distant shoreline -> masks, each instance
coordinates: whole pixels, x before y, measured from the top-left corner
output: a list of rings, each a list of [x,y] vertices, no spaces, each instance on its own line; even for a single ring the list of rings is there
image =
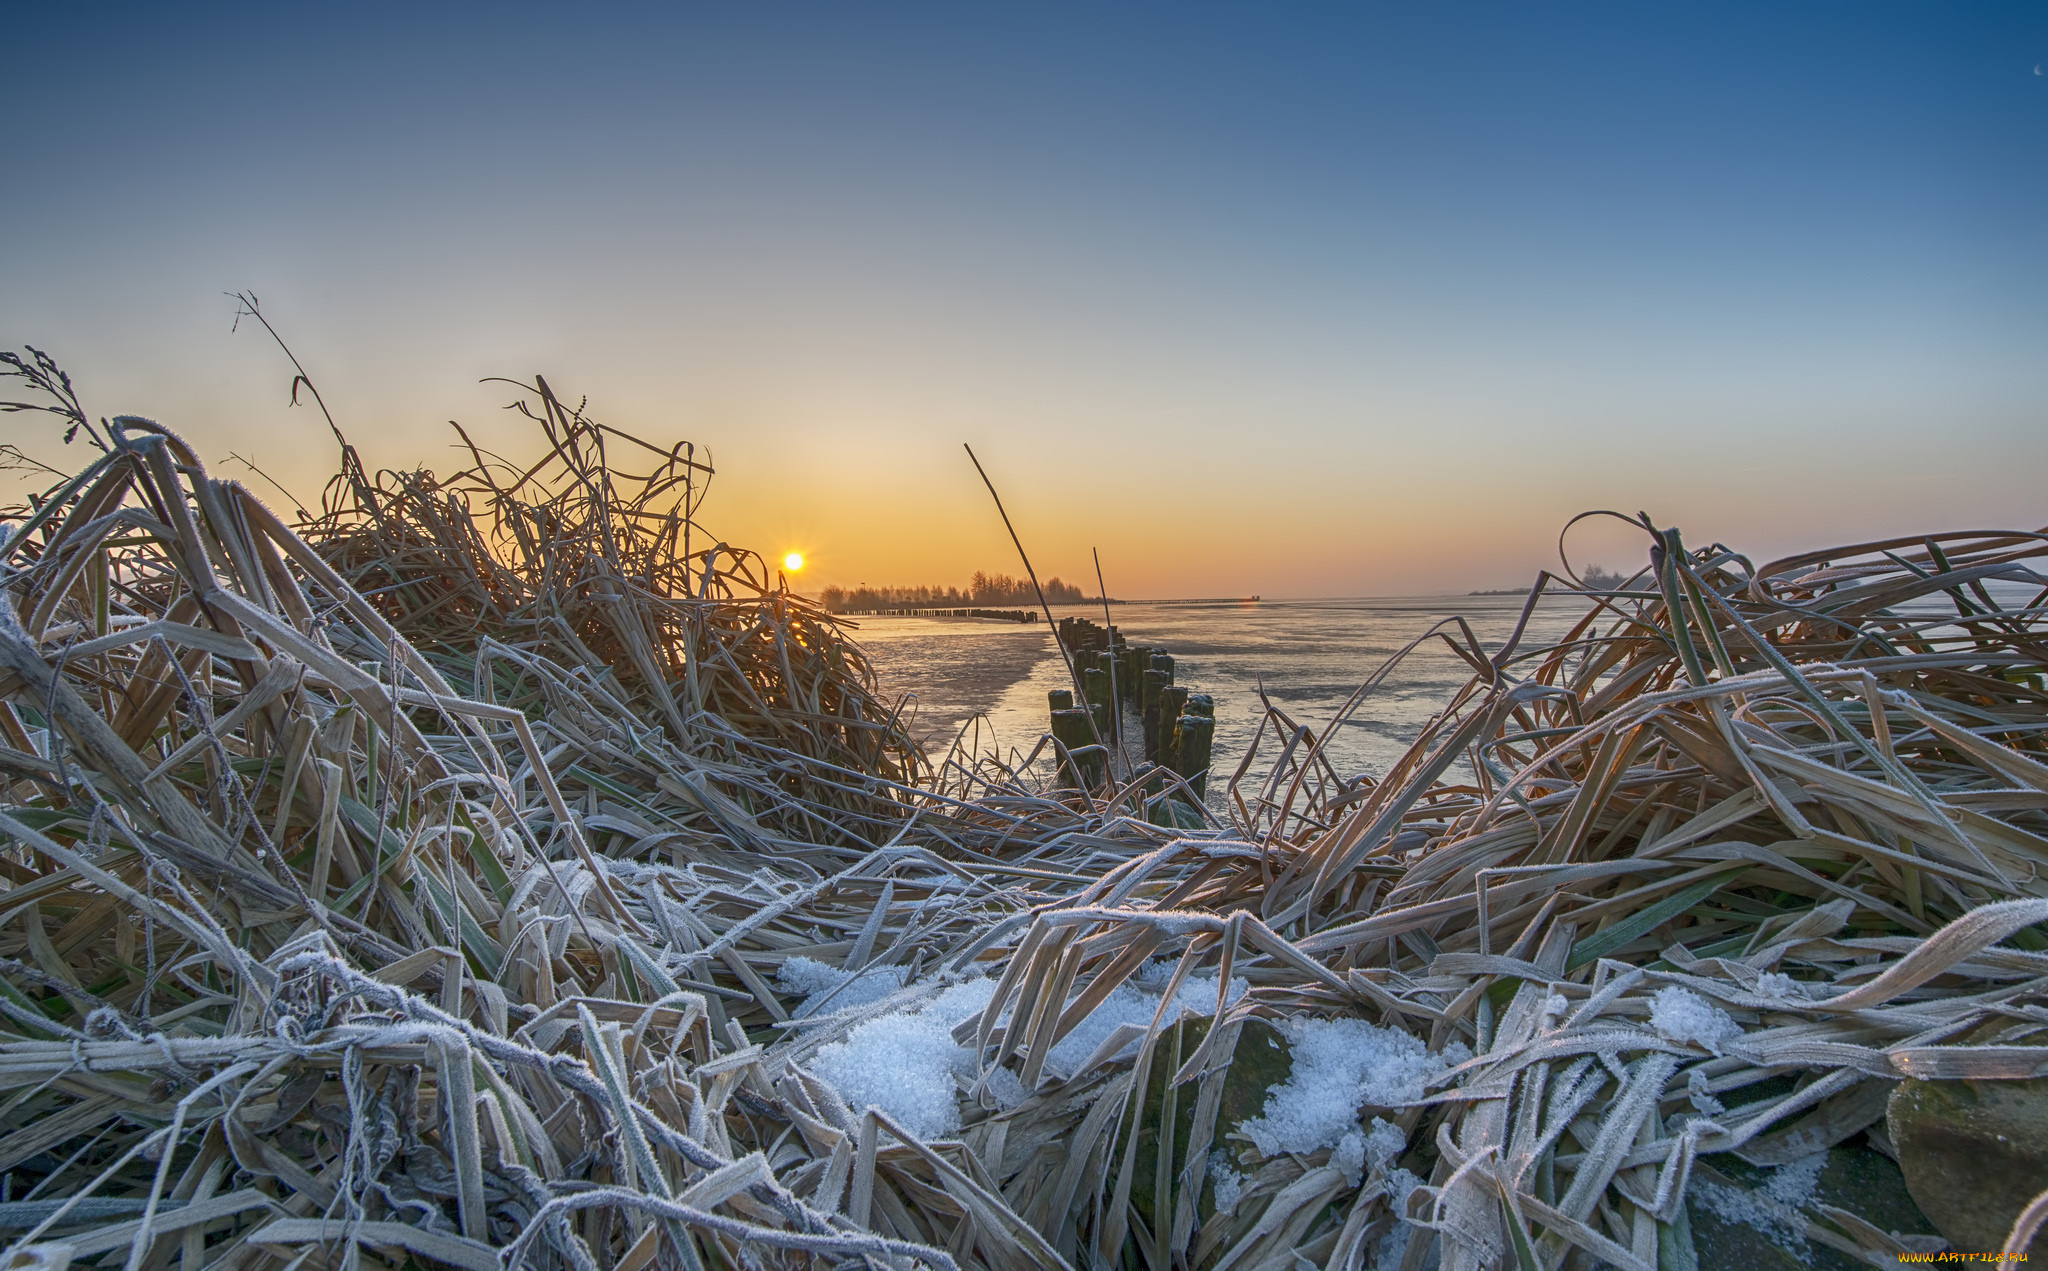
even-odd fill
[[[1092,609],[1099,614],[1104,604],[1121,608],[1227,606],[1311,606],[1327,604],[1427,603],[1448,604],[1464,599],[1525,597],[1534,592],[1532,586],[1452,592],[1426,592],[1362,595],[1183,598],[1121,598],[1047,599],[1054,612]],[[969,603],[957,605],[924,605],[893,607],[867,606],[857,610],[837,609],[829,611],[844,616],[916,616],[957,609],[997,607]],[[1544,601],[1574,599],[1576,591],[1553,587],[1545,591]],[[1034,612],[1038,609],[1035,600],[1025,603]],[[1020,607],[1014,602],[1000,607],[1007,609]],[[814,593],[805,593],[807,599],[818,600]]]
[[[1022,622],[1035,621],[1036,610],[997,609],[986,607],[907,605],[854,608],[832,608],[827,611],[839,616],[864,617],[958,617],[991,618]],[[1081,600],[1053,600],[1046,603],[1054,609],[1136,605],[1192,607],[1210,605],[1256,605],[1261,603],[1262,597],[1255,595],[1243,597],[1146,599],[1140,600],[1089,598]]]

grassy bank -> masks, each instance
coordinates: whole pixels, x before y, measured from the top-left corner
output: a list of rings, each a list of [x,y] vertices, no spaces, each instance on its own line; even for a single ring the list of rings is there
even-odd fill
[[[2039,1066],[2048,781],[2041,535],[1957,534],[1833,548],[1761,565],[1645,527],[1656,567],[1603,591],[1581,627],[1553,645],[1484,649],[1454,620],[1434,631],[1474,672],[1400,764],[1376,779],[1333,770],[1319,748],[1338,722],[1270,718],[1267,740],[1229,780],[1233,823],[1181,834],[1145,822],[1143,782],[1085,793],[1042,789],[983,757],[920,752],[835,620],[697,524],[703,473],[689,449],[654,447],[594,423],[536,382],[525,394],[540,463],[368,475],[349,451],[319,513],[287,522],[156,424],[117,418],[97,459],[5,527],[0,708],[0,1141],[7,1236],[42,1259],[140,1267],[834,1266],[857,1256],[947,1266],[1558,1265],[1567,1255],[1624,1267],[1686,1266],[1686,1184],[1704,1155],[1775,1167],[1869,1132],[1902,1076],[2029,1077]],[[1798,1211],[1803,1241],[1894,1257],[1886,1216]],[[1360,668],[1362,712],[1400,663]]]

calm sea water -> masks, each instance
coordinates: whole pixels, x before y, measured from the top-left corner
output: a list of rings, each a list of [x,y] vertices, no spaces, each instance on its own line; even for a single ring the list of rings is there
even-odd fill
[[[1511,634],[1525,597],[1443,596],[1431,597],[1312,600],[1190,606],[1134,604],[1113,606],[1113,619],[1132,642],[1166,648],[1176,659],[1176,683],[1215,697],[1217,722],[1212,788],[1235,769],[1265,715],[1261,693],[1295,721],[1321,731],[1351,693],[1400,648],[1453,615],[1463,615],[1490,652]],[[966,725],[1005,754],[1029,751],[1049,725],[1047,691],[1069,685],[1065,669],[1046,625],[921,618],[863,618],[856,633],[892,699],[907,698],[915,733],[946,745]],[[1340,729],[1328,752],[1339,772],[1382,774],[1470,675],[1469,667],[1436,640],[1418,648]],[[1539,642],[1561,636],[1585,611],[1585,601],[1546,599],[1532,620],[1527,639]],[[1056,617],[1074,613],[1102,621],[1101,607],[1054,608]],[[1259,754],[1272,755],[1270,733]]]

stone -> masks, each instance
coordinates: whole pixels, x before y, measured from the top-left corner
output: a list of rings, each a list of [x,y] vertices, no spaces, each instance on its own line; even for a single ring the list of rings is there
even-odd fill
[[[1254,1018],[1244,1021],[1223,1086],[1211,1149],[1236,1150],[1226,1136],[1241,1120],[1261,1114],[1269,1087],[1286,1082],[1291,1072],[1291,1051],[1285,1038],[1265,1020]],[[1137,1165],[1130,1196],[1139,1213],[1149,1217],[1153,1210],[1157,1158],[1165,1085],[1174,1073],[1171,1029],[1157,1044],[1139,1132]],[[1174,1145],[1175,1160],[1185,1166],[1200,1082],[1188,1082],[1177,1090]],[[1180,1031],[1180,1055],[1183,1060],[1199,1046],[1211,1024],[1207,1018],[1185,1018],[1176,1026]],[[1200,1212],[1204,1218],[1214,1211],[1207,1172],[1201,1175],[1204,1201]]]
[[[1952,1248],[1960,1252],[1989,1252],[2001,1249],[2018,1214],[2035,1196],[2048,1189],[2048,1078],[2025,1080],[1971,1081],[1963,1080],[1903,1081],[1891,1096],[1887,1111],[1888,1131],[1913,1198]],[[2037,1238],[2028,1252],[2048,1255],[2048,1234]]]
[[[1814,1241],[1792,1247],[1755,1226],[1725,1220],[1696,1198],[1688,1206],[1688,1222],[1678,1230],[1668,1230],[1660,1244],[1660,1271],[1718,1271],[1723,1268],[1847,1271],[1866,1265],[1851,1255]],[[1830,1149],[1811,1200],[1852,1212],[1880,1229],[1904,1235],[1932,1235],[1936,1229],[1918,1209],[1897,1164],[1858,1137],[1849,1144]],[[1740,1186],[1761,1188],[1771,1174],[1731,1154],[1706,1156],[1700,1159]]]

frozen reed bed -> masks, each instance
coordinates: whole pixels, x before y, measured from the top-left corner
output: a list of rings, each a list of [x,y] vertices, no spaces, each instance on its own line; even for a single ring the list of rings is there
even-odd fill
[[[1487,650],[1450,626],[1475,675],[1398,766],[1375,781],[1331,771],[1312,732],[1274,715],[1275,759],[1230,784],[1234,826],[1184,833],[1146,823],[1143,786],[1059,793],[960,752],[930,764],[901,730],[843,627],[693,522],[708,467],[600,427],[535,382],[526,397],[545,457],[519,466],[483,454],[458,475],[365,474],[350,451],[319,515],[287,522],[146,419],[115,419],[98,460],[5,525],[0,632],[0,1234],[22,1260],[145,1268],[815,1266],[1174,1267],[1682,1264],[1684,1193],[1703,1153],[1787,1162],[1867,1130],[1902,1075],[2026,1076],[2042,1068],[2044,857],[2043,610],[1999,600],[2047,547],[2037,535],[1972,535],[1851,547],[1762,566],[1659,535],[1656,570],[1591,600],[1585,624],[1555,647]],[[1880,1214],[1797,1212],[1805,1238],[1876,1258],[1904,1248]]]

